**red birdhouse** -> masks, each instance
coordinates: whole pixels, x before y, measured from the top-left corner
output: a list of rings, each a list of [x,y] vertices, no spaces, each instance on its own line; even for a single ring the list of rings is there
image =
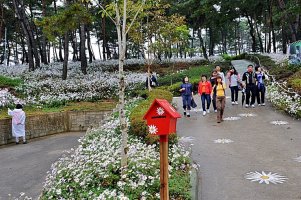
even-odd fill
[[[157,135],[161,136],[164,135],[168,135],[176,132],[176,126],[177,118],[181,118],[180,114],[179,114],[167,100],[163,99],[155,99],[149,109],[144,116],[143,120],[147,120],[147,124],[149,129],[149,133],[153,135]]]

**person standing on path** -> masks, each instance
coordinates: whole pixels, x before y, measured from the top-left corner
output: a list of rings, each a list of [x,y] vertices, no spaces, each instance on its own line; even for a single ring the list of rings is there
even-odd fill
[[[266,76],[261,67],[260,66],[256,72],[257,78],[257,100],[258,106],[265,106],[265,92],[266,90],[264,81],[266,78]]]
[[[251,107],[254,108],[255,106],[256,91],[257,77],[256,73],[253,70],[253,65],[248,65],[248,67],[247,72],[244,73],[242,78],[243,79],[241,80],[245,82],[245,86],[246,90],[245,89],[246,95],[246,103],[245,107],[248,108],[250,105],[250,96],[251,98]]]
[[[216,83],[217,71],[215,70],[214,69],[210,78],[210,80],[212,88],[216,85]],[[212,103],[215,114],[217,111],[216,100],[216,96],[214,93],[212,97],[211,100],[212,98]]]
[[[232,66],[229,71],[227,75],[228,83],[229,83],[229,87],[231,91],[231,97],[232,105],[238,105],[238,92],[239,90],[238,85],[240,82],[240,76],[235,68],[235,67]]]
[[[16,139],[16,144],[19,144],[19,137],[23,137],[23,144],[26,144],[25,127],[25,121],[26,117],[25,112],[21,109],[23,108],[21,104],[17,104],[15,109],[13,110],[8,109],[8,115],[12,116],[12,134]]]
[[[184,112],[184,116],[190,117],[190,113],[189,113],[191,109],[191,102],[193,95],[192,85],[189,81],[188,77],[185,77],[183,80],[183,82],[180,87],[180,90],[182,98]]]
[[[207,76],[206,75],[202,75],[201,77],[201,81],[199,82],[198,91],[199,96],[201,96],[202,106],[203,112],[203,116],[207,115],[206,114],[206,113],[210,113],[209,109],[210,109],[211,98],[210,95],[212,91],[212,88],[211,83],[207,80]],[[206,101],[207,103],[207,110],[206,107]]]
[[[222,81],[222,77],[218,76],[217,75],[216,84],[212,91],[212,97],[215,93],[216,97],[217,111],[217,123],[221,123],[219,122],[223,121],[223,117],[225,106],[226,101],[225,92],[226,86]]]
[[[226,81],[225,76],[223,72],[222,72],[220,67],[218,64],[215,68],[215,70],[216,70],[218,75],[222,78],[222,81],[225,85]]]

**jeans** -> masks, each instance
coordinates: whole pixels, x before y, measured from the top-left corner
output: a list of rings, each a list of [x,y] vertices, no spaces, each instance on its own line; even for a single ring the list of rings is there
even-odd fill
[[[232,86],[231,88],[230,86],[231,92],[231,100],[232,102],[237,101],[238,101],[238,93],[239,89],[238,91],[238,86]]]
[[[188,109],[186,110],[191,110],[191,102],[192,96],[190,95],[182,95],[183,109],[185,110]]]
[[[254,84],[248,84],[250,85],[246,85],[246,105],[249,105],[250,103],[250,96],[251,98],[251,105],[255,104],[256,92],[257,86]]]
[[[211,99],[210,94],[202,94],[201,97],[203,111],[206,111],[206,107],[205,103],[207,102],[207,109],[208,111],[210,107]]]
[[[265,103],[265,93],[266,89],[264,84],[260,84],[257,89],[257,102],[258,104],[262,104]]]
[[[214,111],[215,110],[217,110],[216,101],[216,94],[213,94],[212,99],[212,103]]]

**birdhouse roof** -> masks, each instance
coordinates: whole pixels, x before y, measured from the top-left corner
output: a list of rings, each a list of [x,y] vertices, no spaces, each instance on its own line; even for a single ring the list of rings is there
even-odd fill
[[[144,119],[146,119],[152,109],[154,109],[154,108],[157,104],[161,107],[173,118],[181,118],[181,116],[167,100],[163,99],[155,99],[146,113],[143,118]]]

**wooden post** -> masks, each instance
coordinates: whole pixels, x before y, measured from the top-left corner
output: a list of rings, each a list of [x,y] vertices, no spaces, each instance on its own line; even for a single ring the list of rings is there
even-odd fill
[[[160,200],[169,200],[168,180],[168,173],[169,175],[168,168],[169,165],[168,160],[168,135],[164,135],[160,136],[160,184],[161,182],[160,191]]]

